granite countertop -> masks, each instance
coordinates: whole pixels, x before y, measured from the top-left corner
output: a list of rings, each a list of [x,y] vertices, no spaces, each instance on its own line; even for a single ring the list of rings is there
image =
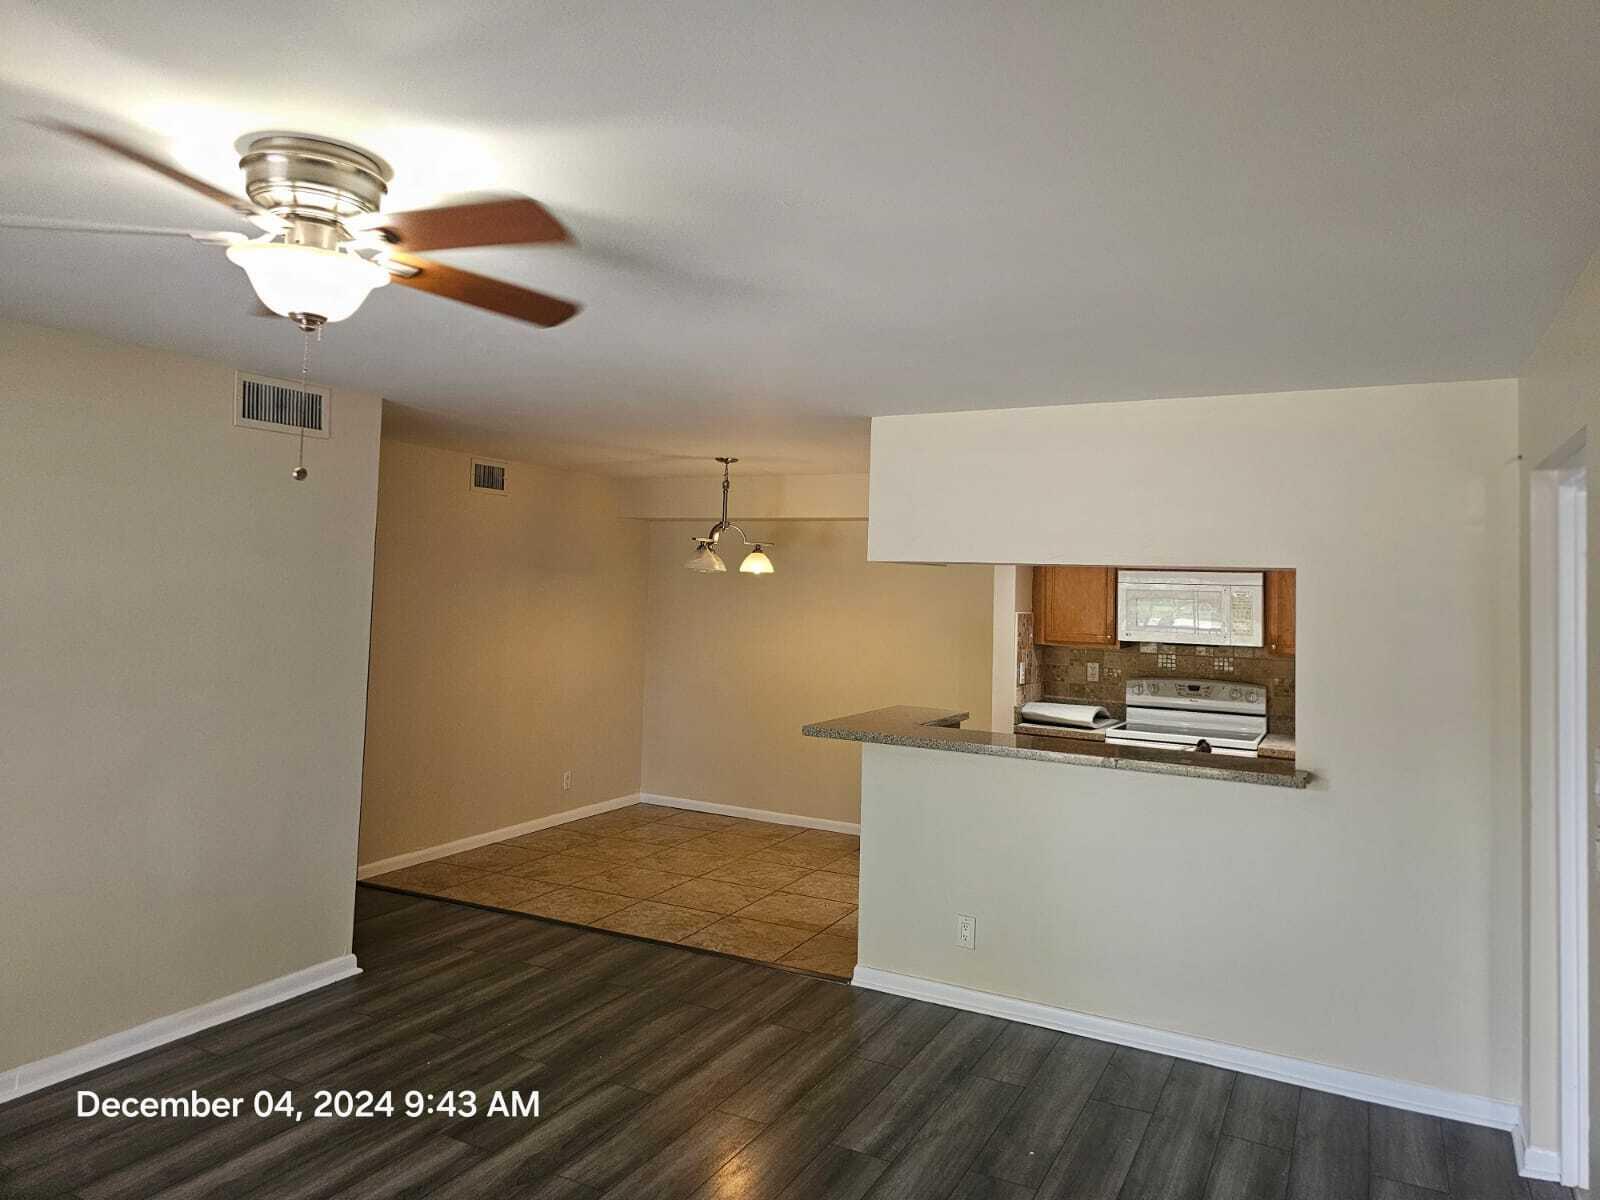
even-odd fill
[[[1257,750],[1262,757],[1294,761],[1296,754],[1295,740],[1293,734],[1280,734],[1268,733]]]
[[[1304,789],[1313,777],[1309,772],[1296,769],[1292,761],[1258,758],[1242,758],[1140,748],[1086,740],[1073,742],[1068,750],[1060,737],[961,729],[970,713],[909,706],[894,706],[804,725],[804,736],[1078,765]]]
[[[1106,730],[1059,726],[1020,721],[1015,724],[1013,733],[1085,741],[1102,742],[1106,740]]]
[[[1048,725],[1021,720],[1020,709],[1014,711],[1015,720],[1014,733],[1086,741],[1105,742],[1107,730]],[[1293,762],[1296,756],[1295,741],[1293,734],[1268,733],[1258,749],[1259,757]],[[1045,701],[1069,704],[1097,704],[1097,701],[1071,697],[1045,696]]]

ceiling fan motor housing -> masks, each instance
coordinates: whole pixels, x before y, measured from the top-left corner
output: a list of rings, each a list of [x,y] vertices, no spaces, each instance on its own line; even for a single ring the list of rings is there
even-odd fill
[[[388,164],[374,154],[346,143],[302,134],[271,132],[246,135],[237,143],[248,196],[254,203],[291,223],[290,240],[333,247],[346,236],[341,222],[378,210],[393,174]]]

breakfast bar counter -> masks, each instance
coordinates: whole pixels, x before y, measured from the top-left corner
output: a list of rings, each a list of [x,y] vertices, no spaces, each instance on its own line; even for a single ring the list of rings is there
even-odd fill
[[[979,755],[984,755],[1280,787],[1305,788],[1313,778],[1309,772],[1297,769],[1292,761],[1152,749],[1094,741],[960,728],[970,713],[912,706],[893,706],[808,724],[801,729],[805,736]]]

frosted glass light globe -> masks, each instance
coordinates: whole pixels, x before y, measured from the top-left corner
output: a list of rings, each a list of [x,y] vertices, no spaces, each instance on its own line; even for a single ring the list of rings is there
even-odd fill
[[[353,253],[295,244],[251,241],[233,244],[226,249],[228,259],[244,270],[263,305],[284,317],[304,315],[319,317],[330,323],[351,317],[373,289],[390,282],[387,270]]]

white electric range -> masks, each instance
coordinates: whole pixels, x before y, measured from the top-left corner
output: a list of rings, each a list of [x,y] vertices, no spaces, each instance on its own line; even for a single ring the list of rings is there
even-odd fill
[[[1264,685],[1206,680],[1162,679],[1130,679],[1124,689],[1127,709],[1125,726],[1107,731],[1106,742],[1154,748],[1249,757],[1256,757],[1267,730],[1267,697]]]

